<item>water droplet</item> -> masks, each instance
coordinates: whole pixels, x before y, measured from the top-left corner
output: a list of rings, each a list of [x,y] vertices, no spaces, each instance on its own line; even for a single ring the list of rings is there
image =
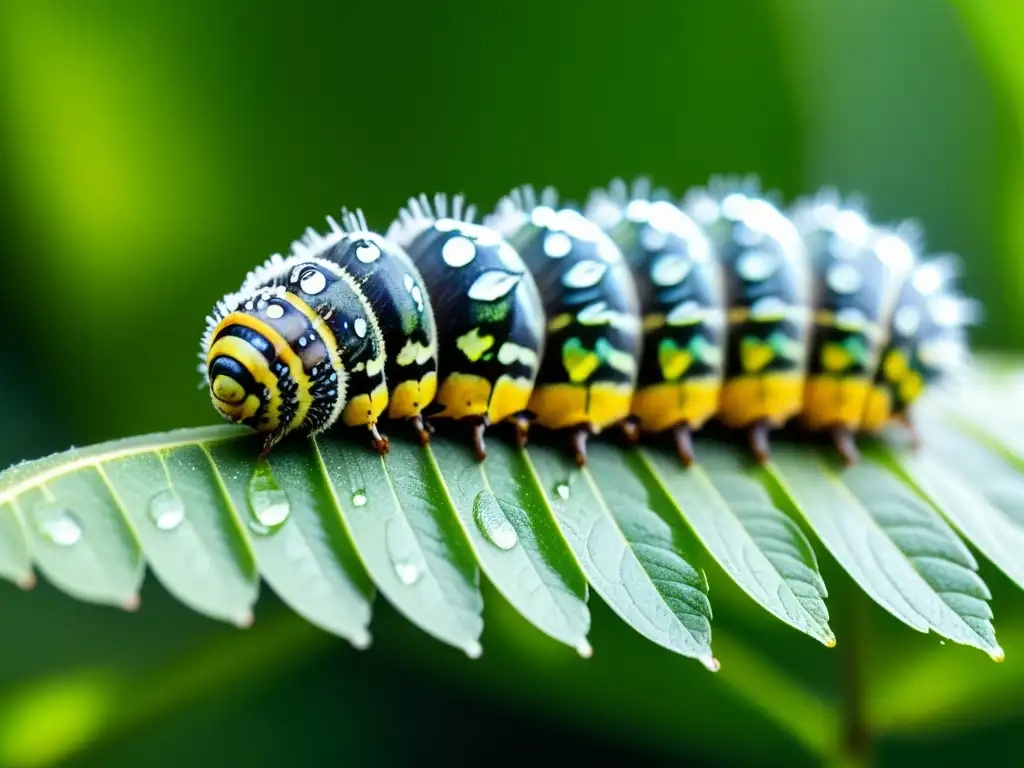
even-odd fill
[[[586,659],[590,659],[593,654],[593,649],[589,642],[585,639],[581,639],[575,646],[576,650],[580,657]]]
[[[488,490],[483,490],[476,497],[474,501],[474,521],[485,538],[496,547],[504,551],[511,550],[518,542],[518,537],[515,529],[509,521],[494,494]]]
[[[248,487],[248,501],[253,518],[250,522],[250,528],[259,535],[268,535],[281,527],[286,521],[290,513],[290,506],[286,495],[266,463],[260,463],[250,479]]]
[[[53,543],[62,546],[72,546],[80,540],[83,532],[80,524],[74,515],[67,509],[52,501],[45,501],[35,507],[35,520],[42,534]]]
[[[564,500],[568,499],[570,495],[570,489],[568,483],[563,483],[556,484],[555,491],[556,495],[560,498]]]
[[[478,659],[482,656],[483,650],[481,644],[476,641],[471,641],[465,648],[466,655],[471,659]]]
[[[128,612],[137,612],[141,606],[141,596],[135,593],[124,600],[121,605],[122,609]]]
[[[410,563],[395,563],[395,570],[403,584],[410,586],[414,584],[420,577],[421,573],[420,569],[417,565]]]
[[[183,521],[185,517],[185,508],[183,502],[174,490],[167,488],[153,495],[148,502],[148,514],[150,519],[158,529],[165,531],[171,531],[177,528]]]
[[[702,657],[697,660],[711,672],[718,672],[721,666],[719,660],[710,656]]]
[[[248,629],[254,624],[254,615],[251,611],[247,611],[244,615],[240,616],[235,622],[237,627],[241,629]]]
[[[358,650],[366,650],[372,645],[372,636],[366,630],[362,630],[353,636],[350,641],[353,647]]]
[[[368,500],[367,497],[363,491],[358,491],[353,494],[351,501],[354,507],[362,507],[366,505]]]
[[[20,589],[27,591],[34,589],[37,584],[37,578],[34,572],[29,571],[18,580],[17,585]]]
[[[943,646],[945,645],[945,641],[940,639],[939,644]]]

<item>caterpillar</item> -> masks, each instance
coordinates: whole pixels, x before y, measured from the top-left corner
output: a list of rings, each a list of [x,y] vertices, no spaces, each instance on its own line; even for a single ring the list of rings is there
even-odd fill
[[[274,254],[214,305],[201,340],[199,372],[216,411],[227,420],[247,425],[263,436],[262,457],[289,433],[319,435],[339,423],[368,431],[370,445],[384,455],[390,449],[381,422],[406,422],[425,445],[438,421],[469,422],[477,459],[486,459],[485,431],[493,425],[510,424],[521,447],[534,427],[567,434],[578,464],[585,465],[588,439],[614,426],[631,442],[669,432],[684,466],[696,462],[692,436],[712,420],[745,434],[753,457],[762,464],[770,458],[770,433],[792,423],[804,432],[827,434],[846,464],[858,461],[857,434],[877,434],[891,423],[903,424],[917,441],[909,409],[927,387],[954,374],[968,362],[967,327],[980,321],[980,305],[956,292],[960,260],[949,253],[926,256],[920,226],[909,220],[889,225],[871,221],[863,201],[827,187],[786,207],[754,178],[715,177],[678,198],[644,178],[592,190],[582,206],[560,200],[554,188],[515,187],[477,224],[476,208],[459,195],[412,196],[382,234],[371,230],[359,208],[328,219],[326,234],[309,227],[286,255]]]

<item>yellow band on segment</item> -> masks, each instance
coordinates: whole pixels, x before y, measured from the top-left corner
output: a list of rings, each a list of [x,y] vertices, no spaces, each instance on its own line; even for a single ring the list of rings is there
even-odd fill
[[[255,381],[267,387],[270,397],[266,412],[267,421],[261,423],[256,426],[257,431],[272,431],[278,428],[281,399],[276,377],[270,369],[266,359],[262,354],[243,339],[233,336],[226,336],[219,339],[212,345],[208,357],[209,362],[222,355],[237,360],[253,377]],[[256,395],[250,395],[242,402],[235,404],[219,400],[215,391],[211,391],[214,406],[228,418],[234,421],[242,421],[252,417],[259,408],[260,400]]]
[[[864,415],[872,385],[867,378],[846,377],[814,376],[808,379],[805,389],[803,409],[800,416],[801,421],[808,430],[819,430],[838,425],[846,426],[853,430],[858,428]]]
[[[634,387],[624,384],[601,383],[585,386],[570,384],[549,384],[535,388],[529,402],[529,410],[536,414],[536,424],[552,429],[559,429],[586,423],[591,424],[595,431],[599,431],[626,418],[629,414]]]
[[[294,351],[288,342],[276,328],[247,313],[232,313],[222,321],[214,332],[214,338],[222,328],[232,325],[247,327],[259,333],[273,345],[277,357],[287,365],[292,379],[296,384],[297,405],[295,413],[287,426],[289,430],[296,428],[304,422],[313,399],[310,393],[310,383],[301,359]],[[275,376],[273,385],[269,385],[272,392],[276,392],[278,388]],[[266,360],[260,355],[261,365],[268,367]],[[208,357],[208,362],[212,360],[213,349]],[[330,347],[325,337],[325,344]]]
[[[429,371],[419,381],[413,380],[404,381],[399,384],[391,391],[389,399],[388,417],[392,419],[412,418],[418,416],[424,408],[434,400],[437,389],[437,379],[435,371]]]
[[[885,427],[892,415],[892,401],[890,393],[883,387],[877,386],[871,388],[861,422],[861,430],[870,433],[877,433]]]
[[[389,398],[386,383],[382,382],[368,394],[360,394],[350,399],[342,413],[342,420],[344,424],[351,426],[372,425],[376,423],[388,405]]]
[[[341,380],[337,389],[338,393],[346,392],[346,387],[341,386],[347,379],[347,374],[342,364],[337,340],[330,328],[321,316],[303,300],[291,293],[285,293],[283,298],[306,317],[315,332],[323,342],[328,354],[328,361],[332,371],[336,373]],[[298,390],[299,408],[292,422],[293,427],[301,424],[314,400],[310,390],[309,382],[307,378],[304,386],[300,386]]]
[[[489,381],[478,375],[462,373],[451,373],[442,383],[436,401],[444,407],[433,418],[461,419],[471,416],[481,416],[487,412],[491,393],[491,385]]]
[[[527,408],[532,390],[532,380],[519,378],[501,375],[494,386],[489,402],[488,415],[491,423],[499,423],[520,412]]]
[[[741,376],[728,381],[723,386],[721,396],[719,418],[729,428],[745,427],[763,419],[778,427],[802,410],[804,379],[800,374],[786,374],[767,374],[760,376]]]
[[[684,423],[688,424],[692,429],[700,429],[718,410],[722,383],[713,379],[695,379],[682,382],[657,384],[640,388],[634,395],[631,406],[631,412],[639,420],[641,428],[647,432],[660,432]]]

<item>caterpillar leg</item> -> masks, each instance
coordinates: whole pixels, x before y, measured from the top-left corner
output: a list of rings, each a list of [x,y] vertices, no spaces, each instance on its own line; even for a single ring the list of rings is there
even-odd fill
[[[921,446],[921,437],[908,412],[893,414],[892,419],[904,427],[910,440],[911,448],[916,452]]]
[[[528,435],[530,424],[529,418],[524,414],[518,414],[511,419],[515,429],[517,446],[522,450],[526,447],[528,440]]]
[[[637,443],[640,437],[640,427],[636,420],[632,417],[628,417],[621,422],[620,427],[625,437],[628,444],[632,445]]]
[[[489,422],[488,416],[484,415],[477,418],[473,428],[473,436],[475,453],[478,461],[484,461],[487,456],[484,435]]]
[[[838,452],[847,466],[852,466],[860,461],[860,453],[856,443],[854,432],[848,427],[844,425],[838,424],[832,427],[831,433],[834,444]]]
[[[678,456],[685,467],[688,468],[692,467],[696,462],[692,441],[692,433],[689,425],[686,421],[677,425],[673,430],[673,436]]]
[[[770,458],[771,453],[769,437],[771,429],[770,422],[766,419],[762,419],[755,422],[748,428],[747,435],[750,448],[756,461],[760,464],[765,464]]]
[[[434,428],[425,422],[421,415],[416,415],[411,421],[413,427],[417,435],[420,444],[424,446],[430,442],[430,438]]]
[[[571,438],[577,463],[581,468],[585,466],[587,462],[587,441],[589,436],[594,432],[591,424],[587,423],[578,426],[573,429]]]
[[[381,456],[388,454],[390,450],[390,446],[388,438],[380,433],[375,423],[368,425],[371,436],[371,445]]]

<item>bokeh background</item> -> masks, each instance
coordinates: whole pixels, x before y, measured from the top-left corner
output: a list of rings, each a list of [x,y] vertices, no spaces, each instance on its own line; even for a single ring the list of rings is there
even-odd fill
[[[6,0],[0,11],[0,467],[67,447],[216,420],[193,367],[205,314],[250,268],[344,205],[363,207],[373,227],[384,228],[408,196],[425,191],[462,192],[484,209],[517,183],[552,184],[572,200],[616,176],[647,174],[680,193],[716,173],[755,173],[789,200],[828,184],[863,195],[878,220],[919,219],[931,250],[961,254],[964,290],[984,301],[986,320],[972,337],[979,348],[1018,351],[1024,342],[1024,179],[1022,157],[1024,10],[1015,0],[693,0],[344,3],[50,1]],[[483,660],[472,663],[422,634],[377,600],[374,649],[360,653],[300,622],[265,590],[254,627],[244,632],[191,614],[148,578],[138,615],[80,604],[42,583],[30,594],[0,583],[0,766],[47,764],[65,754],[74,765],[277,765],[300,760],[376,765],[551,758],[656,764],[815,764],[806,740],[775,713],[804,711],[808,722],[831,722],[840,685],[835,654],[775,622],[710,572],[720,673],[714,676],[633,636],[593,597],[595,657],[587,663],[542,638],[488,590]],[[1024,596],[985,562],[1005,664],[905,629],[873,606],[857,607],[844,577],[818,546],[837,632],[864,632],[871,655],[866,704],[879,729],[882,764],[998,761],[1018,750],[1024,707]],[[779,669],[805,687],[792,691]]]

